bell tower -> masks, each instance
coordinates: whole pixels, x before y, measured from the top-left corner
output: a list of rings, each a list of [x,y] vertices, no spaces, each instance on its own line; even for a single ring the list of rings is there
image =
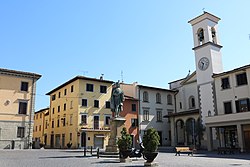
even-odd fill
[[[191,24],[193,32],[194,47],[193,49],[195,53],[195,60],[196,68],[197,82],[200,104],[200,112],[201,116],[202,124],[205,125],[205,116],[212,116],[216,113],[214,91],[214,80],[211,76],[215,73],[219,73],[223,72],[222,57],[221,51],[222,45],[221,47],[218,32],[218,24],[219,18],[205,11],[204,13],[188,22]]]

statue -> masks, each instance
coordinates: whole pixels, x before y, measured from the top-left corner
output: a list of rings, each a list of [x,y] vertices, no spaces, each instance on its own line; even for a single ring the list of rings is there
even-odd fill
[[[114,83],[112,87],[111,100],[111,111],[115,113],[115,116],[113,117],[119,117],[120,112],[123,110],[124,93],[120,87],[120,85],[119,81],[115,83],[115,85]]]

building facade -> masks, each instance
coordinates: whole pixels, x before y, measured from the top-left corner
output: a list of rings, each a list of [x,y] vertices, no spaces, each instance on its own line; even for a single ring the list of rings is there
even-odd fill
[[[49,129],[47,135],[47,147],[52,148],[67,148],[70,143],[71,148],[90,147],[90,146],[95,147],[104,148],[108,143],[108,139],[110,132],[109,124],[111,116],[110,104],[110,100],[112,88],[113,81],[109,81],[105,80],[101,77],[100,79],[90,78],[81,76],[77,76],[72,79],[59,86],[46,94],[50,96],[49,126]]]
[[[127,96],[125,94],[125,99],[123,103],[123,110],[120,114],[120,116],[125,118],[126,119],[124,127],[125,126],[127,130],[127,132],[131,135],[132,139],[132,146],[137,148],[140,141],[139,136],[138,115],[139,113],[139,100],[133,97]]]
[[[138,118],[139,134],[141,138],[142,138],[147,129],[152,127],[156,129],[157,130],[160,137],[160,145],[162,146],[166,146],[170,145],[172,137],[171,136],[170,123],[168,118],[164,118],[163,116],[173,112],[175,107],[174,101],[174,97],[175,91],[161,88],[139,85],[136,83],[132,83],[134,84],[123,84],[122,87],[125,93],[126,94],[135,98],[139,99],[139,114]]]
[[[248,153],[250,150],[250,146],[249,142],[250,138],[250,102],[250,85],[249,87],[250,79],[250,65],[245,65],[247,66],[240,67],[236,69],[213,75],[215,83],[216,101],[217,110],[215,115],[210,115],[206,117],[206,126],[209,133],[208,134],[209,143],[208,148],[213,149],[217,147],[233,147],[240,148],[243,152],[247,151]],[[212,132],[213,130],[217,132],[214,135]],[[213,140],[215,138],[218,140]]]
[[[33,148],[38,148],[42,147],[48,143],[46,143],[47,139],[47,133],[49,122],[49,108],[45,108],[40,110],[36,112],[35,112],[34,116],[34,120],[33,137]]]
[[[12,148],[12,149],[16,148],[20,149],[29,147],[32,141],[33,131],[33,119],[35,103],[36,84],[37,80],[42,76],[34,73],[12,70],[4,69],[0,69],[0,99],[1,103],[0,108],[0,148]]]

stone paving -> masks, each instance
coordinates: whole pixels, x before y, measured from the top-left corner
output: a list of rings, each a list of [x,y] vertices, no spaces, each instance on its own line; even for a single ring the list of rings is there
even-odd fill
[[[88,167],[92,166],[101,167],[116,167],[121,166],[125,167],[140,166],[144,166],[144,160],[141,158],[137,159],[133,159],[133,161],[128,163],[119,163],[119,159],[105,158],[99,158],[88,156],[84,158],[82,150],[49,150],[43,149],[45,150],[0,150],[0,167]],[[249,167],[250,165],[250,154],[219,155],[210,152],[196,153],[193,157],[185,154],[176,157],[174,153],[168,153],[160,152],[155,160],[158,164],[158,166],[179,167],[234,167],[232,166]]]

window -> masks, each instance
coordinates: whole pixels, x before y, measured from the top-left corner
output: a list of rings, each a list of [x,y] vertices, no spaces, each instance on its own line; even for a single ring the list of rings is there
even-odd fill
[[[86,84],[86,91],[88,91],[93,92],[94,91],[94,87],[93,84]]]
[[[179,103],[180,109],[182,109],[182,103],[181,102]]]
[[[106,108],[110,108],[110,101],[106,101]]]
[[[138,119],[132,118],[131,121],[131,126],[133,127],[137,127],[138,125]]]
[[[67,95],[67,89],[64,90],[64,95]]]
[[[94,100],[94,107],[99,108],[99,100]]]
[[[60,125],[60,118],[58,118],[57,121],[57,127],[61,126]]]
[[[73,101],[74,100],[70,101],[70,109],[73,109]]]
[[[168,94],[170,95],[167,95],[167,104],[172,105],[172,95]]]
[[[71,113],[70,118],[70,125],[74,124],[73,123],[73,115]]]
[[[87,99],[82,99],[82,106],[86,106],[87,108]]]
[[[19,102],[19,109],[18,114],[22,114],[26,115],[27,113],[27,102]]]
[[[60,112],[60,106],[58,106],[58,112]]]
[[[56,98],[56,95],[54,95],[56,94],[52,95],[52,100],[53,102]]]
[[[71,142],[72,140],[72,133],[70,133],[70,138],[69,136]]]
[[[197,35],[198,33],[198,37],[199,45],[200,45],[204,43],[204,32],[202,28],[198,30]]]
[[[54,114],[55,110],[55,108],[52,109],[52,114]]]
[[[66,124],[66,118],[61,118],[61,120],[64,127]]]
[[[222,89],[229,89],[230,87],[229,78],[228,77],[226,78],[222,78],[221,81],[221,85]]]
[[[94,129],[99,129],[99,116],[94,116]]]
[[[149,96],[148,98],[148,93],[149,92],[145,91],[143,93],[143,102],[148,102]]]
[[[35,128],[35,132],[37,132],[37,125]]]
[[[17,127],[17,138],[23,138],[25,133],[25,127]]]
[[[143,119],[144,121],[148,121],[149,119],[149,110],[143,110]]]
[[[110,125],[110,116],[105,116],[105,125]]]
[[[45,129],[49,128],[48,127],[48,120],[46,120],[45,125]]]
[[[41,125],[39,125],[39,131],[41,131]]]
[[[134,111],[135,113],[136,109],[136,104],[132,104],[132,111]]]
[[[159,104],[161,103],[161,95],[162,94],[158,93],[156,95],[156,103],[160,103]]]
[[[86,125],[87,123],[87,115],[81,115],[81,123],[82,125]]]
[[[54,128],[54,120],[52,120],[52,128]]]
[[[157,113],[157,122],[162,122],[162,112],[163,111],[159,110],[155,113]]]
[[[237,82],[237,86],[246,85],[247,85],[247,78],[246,73],[244,73],[236,75]]]
[[[224,110],[225,114],[231,114],[232,112],[231,102],[224,102]]]
[[[189,107],[190,109],[195,108],[195,100],[194,96],[190,96],[189,99]]]
[[[72,85],[71,88],[71,92],[75,91],[74,90],[74,85]]]
[[[42,118],[42,113],[40,113],[40,118]]]
[[[102,86],[101,84],[100,89],[100,93],[107,93],[107,86]]]
[[[249,99],[241,99],[243,100],[239,100],[235,102],[236,104],[236,109],[237,113],[242,112],[246,112],[250,110],[250,106]]]
[[[62,97],[61,96],[61,92],[58,93],[58,98]]]
[[[66,111],[66,107],[67,109],[66,104],[66,103],[64,103],[64,111]]]
[[[21,82],[21,91],[28,91],[28,82]]]

